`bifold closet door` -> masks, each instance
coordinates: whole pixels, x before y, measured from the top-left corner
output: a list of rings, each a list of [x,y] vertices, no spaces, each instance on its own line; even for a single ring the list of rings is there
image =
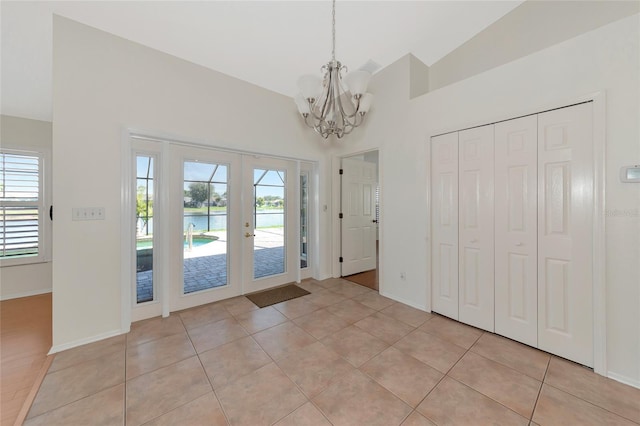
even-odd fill
[[[532,346],[537,347],[537,291],[538,287],[537,272],[537,154],[537,115],[533,115],[495,124],[495,332],[499,334]]]
[[[459,320],[463,322],[488,331],[494,331],[494,125],[489,125],[459,132],[459,276]]]
[[[436,312],[454,319],[458,320],[458,133],[455,132],[431,138],[432,177],[431,182],[432,205],[432,309]]]
[[[592,250],[593,246],[592,230],[594,193],[593,158],[592,104],[586,103],[543,113],[538,115],[538,321],[538,344],[539,348],[588,366],[593,366]]]

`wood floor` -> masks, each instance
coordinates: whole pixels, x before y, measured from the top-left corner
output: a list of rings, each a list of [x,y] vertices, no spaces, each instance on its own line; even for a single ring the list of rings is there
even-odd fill
[[[355,283],[359,284],[377,291],[379,288],[379,243],[377,240],[376,245],[376,269],[374,269],[356,274],[351,275],[342,277],[342,278]]]
[[[51,347],[52,341],[52,302],[51,293],[35,296],[9,300],[0,302],[0,380],[1,384],[0,405],[0,425],[13,425],[21,412],[22,407],[47,360],[47,354]]]
[[[374,290],[379,290],[378,269],[367,271],[364,272],[343,277],[343,278],[347,280],[364,286],[370,288]]]

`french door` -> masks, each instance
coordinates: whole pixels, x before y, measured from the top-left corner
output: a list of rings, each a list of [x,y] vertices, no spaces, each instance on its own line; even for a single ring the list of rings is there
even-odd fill
[[[299,261],[296,226],[297,218],[296,197],[299,178],[296,173],[296,164],[291,161],[269,158],[262,158],[251,156],[243,156],[243,184],[244,188],[242,238],[243,242],[243,292],[249,293],[296,280]]]
[[[171,172],[169,202],[171,207],[170,216],[169,262],[171,266],[170,305],[172,311],[208,303],[242,294],[241,259],[240,221],[243,216],[241,173],[242,157],[238,154],[177,145],[170,146]]]
[[[300,168],[296,161],[269,158],[178,144],[135,141],[134,146],[136,233],[136,247],[133,314],[132,319],[137,320],[208,303],[284,284],[298,279],[304,246],[298,243],[302,237]]]

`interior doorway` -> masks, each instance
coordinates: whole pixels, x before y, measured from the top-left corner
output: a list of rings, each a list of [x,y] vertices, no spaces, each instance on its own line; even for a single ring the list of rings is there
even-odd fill
[[[379,162],[378,150],[374,150],[360,154],[341,158],[341,169],[340,225],[341,233],[341,276],[348,280],[379,291],[379,213],[380,209]]]

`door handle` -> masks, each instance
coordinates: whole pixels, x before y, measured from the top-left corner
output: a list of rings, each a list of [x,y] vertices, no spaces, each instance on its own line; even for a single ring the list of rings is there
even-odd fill
[[[479,241],[477,239],[473,239],[469,242],[472,243],[476,243]]]
[[[254,236],[255,236],[255,235],[248,232],[246,232],[245,235],[246,239],[247,238]]]
[[[378,223],[378,221],[374,219],[374,220],[371,221],[374,223]]]
[[[524,245],[525,244],[521,242],[517,242],[515,245],[519,247]]]

